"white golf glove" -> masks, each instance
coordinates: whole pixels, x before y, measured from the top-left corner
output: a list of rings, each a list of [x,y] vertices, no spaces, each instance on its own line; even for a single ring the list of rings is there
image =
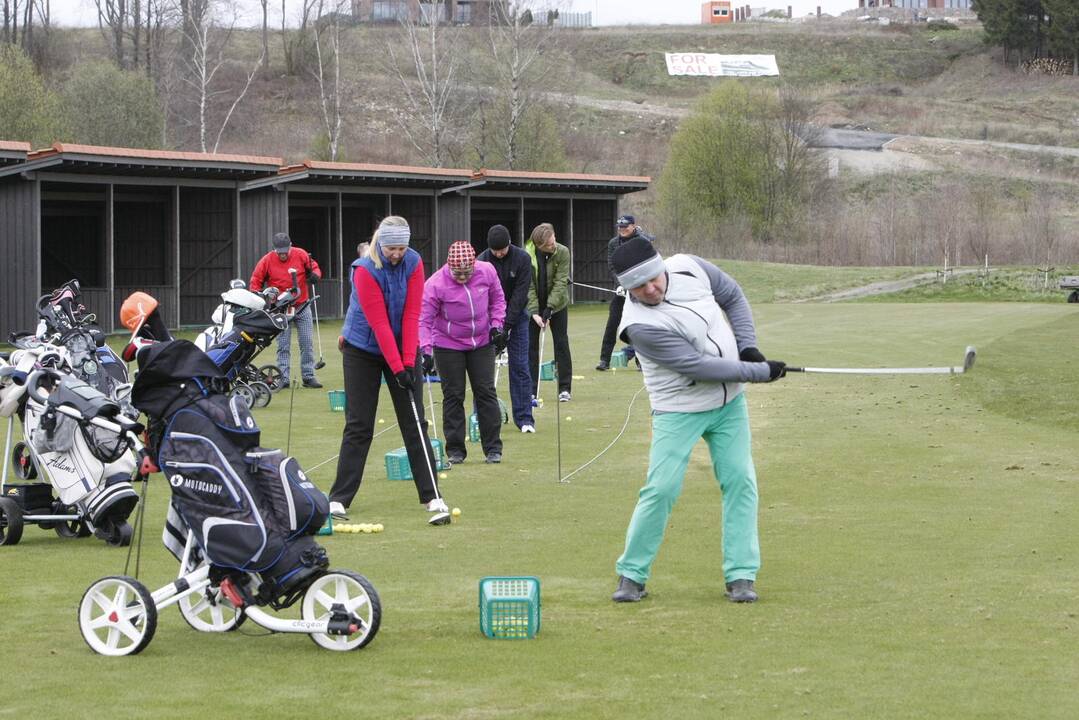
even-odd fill
[[[621,286],[617,286],[615,290],[615,293],[617,296],[624,297],[626,296],[626,289]]]

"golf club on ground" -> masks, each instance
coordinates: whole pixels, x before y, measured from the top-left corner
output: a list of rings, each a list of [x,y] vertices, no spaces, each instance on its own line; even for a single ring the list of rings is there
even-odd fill
[[[438,486],[437,478],[431,458],[431,450],[430,443],[424,441],[424,435],[422,425],[418,415],[418,411],[413,392],[411,390],[407,390],[411,407],[419,436],[419,442],[424,445],[423,452],[426,464],[430,474],[432,484],[435,494],[435,499],[442,500]],[[427,522],[432,525],[444,525],[451,523],[451,513],[444,511],[440,511],[433,514]]]
[[[315,287],[313,284],[309,286],[311,296],[314,315],[314,321],[319,349],[319,359],[315,366],[315,370],[322,370],[325,366],[321,337],[319,319],[317,308],[317,301],[319,296],[315,292]]]
[[[895,374],[961,374],[968,371],[973,367],[976,357],[976,350],[974,346],[967,346],[962,365],[949,367],[919,367],[897,368],[824,368],[786,366],[786,372],[818,373],[829,374],[874,374],[878,375]]]

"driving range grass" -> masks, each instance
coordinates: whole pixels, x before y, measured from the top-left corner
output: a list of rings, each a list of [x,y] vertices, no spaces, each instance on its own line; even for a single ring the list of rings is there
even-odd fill
[[[110,716],[198,717],[662,718],[1073,718],[1078,716],[1079,638],[1079,470],[1074,355],[1079,312],[1063,303],[891,304],[755,305],[761,348],[768,356],[807,366],[960,365],[966,344],[978,346],[978,361],[970,375],[878,377],[799,375],[748,389],[759,483],[763,564],[757,605],[731,605],[722,597],[719,491],[712,480],[703,444],[696,449],[649,587],[650,597],[636,605],[613,605],[614,569],[647,462],[648,408],[645,393],[638,396],[622,441],[567,485],[556,482],[555,412],[561,410],[563,473],[591,459],[619,432],[642,376],[634,371],[594,372],[606,307],[574,307],[570,322],[577,376],[571,404],[554,404],[554,383],[544,383],[537,435],[523,436],[506,425],[504,464],[484,466],[477,449],[442,482],[449,504],[464,511],[451,528],[428,528],[411,483],[386,481],[381,457],[401,442],[394,428],[375,441],[352,522],[383,522],[384,534],[322,537],[335,567],[357,570],[370,577],[383,599],[383,629],[367,649],[342,655],[320,649],[303,636],[265,636],[250,621],[236,633],[212,636],[190,630],[173,607],[162,611],[155,639],[141,656],[123,659],[97,657],[81,641],[75,617],[78,600],[91,581],[123,570],[125,553],[92,540],[61,540],[52,533],[29,527],[20,546],[0,548],[0,645],[5,652],[3,717]],[[478,630],[477,583],[485,575],[537,575],[542,581],[542,630],[534,641],[486,640]],[[344,416],[330,412],[325,391],[296,390],[291,449],[308,469],[336,453]],[[140,578],[157,588],[171,579],[177,566],[158,542],[168,491],[158,475],[151,484]],[[257,413],[266,446],[286,445],[288,392]],[[340,356],[327,346],[326,389],[340,387]],[[310,473],[324,490],[333,482],[332,462]],[[381,430],[396,422],[384,395]],[[323,339],[336,337],[335,327],[324,324]]]

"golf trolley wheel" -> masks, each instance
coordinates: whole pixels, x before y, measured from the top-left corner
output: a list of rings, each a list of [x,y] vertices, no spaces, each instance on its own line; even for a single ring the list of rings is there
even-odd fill
[[[19,479],[26,480],[30,480],[36,478],[38,473],[30,450],[25,442],[20,441],[15,444],[12,453],[11,460],[15,474]]]
[[[24,524],[21,507],[14,500],[4,497],[0,497],[0,545],[16,545],[20,540],[23,532]]]
[[[53,528],[59,537],[66,538],[84,538],[89,536],[93,533],[86,522],[81,519],[76,520],[64,521],[57,522]]]
[[[254,381],[248,384],[254,395],[254,402],[253,407],[258,408],[266,407],[270,402],[272,398],[272,391],[269,385],[261,381]]]
[[[247,616],[236,609],[223,594],[220,587],[209,586],[200,594],[190,594],[183,597],[177,603],[181,615],[188,625],[199,632],[231,632],[240,626]],[[201,566],[201,561],[186,571],[191,572]]]
[[[239,397],[246,403],[248,408],[254,407],[255,397],[255,393],[248,385],[237,384],[232,390],[229,397]]]
[[[120,523],[111,522],[103,526],[97,526],[97,533],[100,538],[105,541],[107,545],[114,547],[126,547],[130,544],[133,534],[133,527],[125,521]]]
[[[280,390],[284,387],[283,374],[278,366],[271,364],[267,364],[258,368],[258,372],[261,380],[264,383],[274,391]]]
[[[379,597],[373,586],[363,575],[349,571],[333,570],[317,578],[304,593],[302,604],[302,616],[304,620],[313,621],[328,619],[331,615],[333,606],[339,605],[360,619],[360,630],[348,636],[317,633],[309,636],[320,647],[337,651],[347,651],[362,648],[373,640],[380,626],[381,608]]]
[[[78,617],[80,630],[84,639],[91,649],[100,654],[110,656],[122,656],[140,653],[150,642],[156,630],[157,610],[150,593],[146,587],[136,579],[125,576],[110,576],[97,581],[88,588],[79,604]]]

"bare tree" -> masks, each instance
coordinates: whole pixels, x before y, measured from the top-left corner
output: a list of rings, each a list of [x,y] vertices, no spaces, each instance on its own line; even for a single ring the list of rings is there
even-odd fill
[[[317,66],[312,72],[318,82],[320,106],[323,126],[328,141],[330,160],[337,161],[342,119],[341,110],[341,99],[340,15],[345,6],[343,0],[318,0],[316,12],[316,29],[314,36]],[[331,8],[328,15],[324,12],[327,7]]]
[[[269,71],[269,46],[268,23],[268,14],[269,0],[260,0],[262,12],[262,27],[261,32],[263,60],[263,69]]]
[[[450,133],[449,129],[450,103],[458,85],[456,74],[459,57],[458,29],[441,22],[448,19],[448,3],[443,0],[419,3],[419,18],[409,14],[400,19],[400,33],[386,44],[385,56],[390,70],[399,81],[403,94],[404,104],[396,108],[395,118],[413,147],[423,155],[428,163],[437,167],[442,167],[449,153]]]
[[[218,72],[230,61],[225,57],[232,38],[235,19],[226,27],[219,26],[212,11],[203,14],[197,23],[193,22],[184,34],[189,52],[182,57],[185,68],[184,81],[193,90],[198,119],[196,124],[198,129],[199,145],[202,152],[207,152],[207,136],[210,130],[212,108],[218,101],[235,92],[235,96],[222,119],[210,152],[217,152],[224,132],[232,118],[234,112],[247,93],[262,62],[261,55],[247,75],[245,85],[237,92],[233,89],[219,88],[214,82]]]
[[[98,26],[105,40],[109,45],[114,60],[121,69],[126,67],[126,60],[125,37],[127,33],[129,19],[127,0],[95,0],[97,14]]]
[[[526,114],[538,98],[537,90],[549,73],[551,66],[547,59],[555,48],[558,36],[552,23],[534,23],[539,4],[533,0],[521,0],[514,2],[508,1],[492,3],[492,17],[488,27],[489,45],[500,84],[506,100],[506,121],[501,131],[503,151],[509,170],[515,168],[519,157],[519,136]]]
[[[318,0],[300,0],[300,9],[297,30],[290,31],[287,26],[288,17],[286,4],[286,0],[281,1],[281,31],[286,70],[287,75],[296,75],[300,70],[299,65],[305,48],[309,39],[309,33],[308,26],[311,14]]]

